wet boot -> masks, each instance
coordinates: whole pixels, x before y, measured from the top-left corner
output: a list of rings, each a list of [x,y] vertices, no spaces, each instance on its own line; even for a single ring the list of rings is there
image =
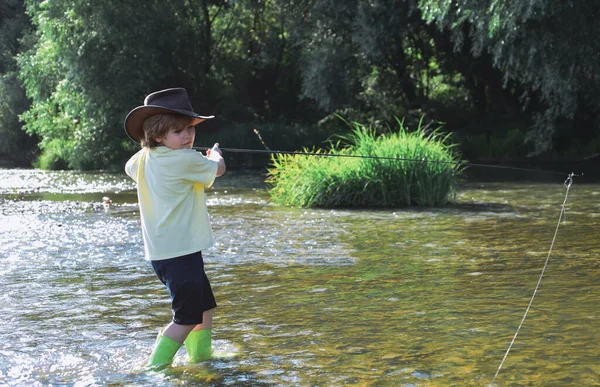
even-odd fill
[[[172,339],[168,337],[163,335],[161,330],[158,335],[155,344],[155,346],[148,362],[146,365],[146,368],[154,370],[159,370],[169,366],[172,362],[175,355],[182,344],[177,342]]]
[[[191,331],[184,342],[188,354],[189,362],[192,363],[197,363],[211,359],[213,355],[212,352],[211,333],[212,333],[211,329],[201,329],[196,331]]]

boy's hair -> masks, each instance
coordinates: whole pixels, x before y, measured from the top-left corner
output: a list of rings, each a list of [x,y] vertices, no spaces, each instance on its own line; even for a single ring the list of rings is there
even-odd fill
[[[140,141],[142,147],[154,148],[160,145],[162,145],[155,140],[157,138],[163,137],[168,133],[170,129],[185,129],[193,120],[192,118],[184,115],[176,114],[158,114],[149,117],[143,121],[143,126],[144,138]]]

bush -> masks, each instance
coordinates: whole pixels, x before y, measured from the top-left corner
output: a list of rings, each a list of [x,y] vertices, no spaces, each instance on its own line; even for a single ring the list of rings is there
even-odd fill
[[[437,206],[447,203],[455,188],[461,172],[459,161],[453,150],[454,145],[446,144],[448,136],[442,136],[438,129],[427,134],[421,125],[413,132],[408,131],[398,119],[399,131],[377,136],[374,130],[358,123],[354,123],[352,132],[328,150],[314,150],[304,149],[305,153],[316,153],[320,156],[277,154],[272,157],[268,180],[270,196],[275,203],[304,207],[399,207],[415,205],[420,206]]]
[[[43,150],[33,164],[34,167],[46,170],[64,170],[69,169],[69,165],[67,161],[71,156],[72,152],[72,144],[65,140],[59,139],[54,139],[44,144]]]

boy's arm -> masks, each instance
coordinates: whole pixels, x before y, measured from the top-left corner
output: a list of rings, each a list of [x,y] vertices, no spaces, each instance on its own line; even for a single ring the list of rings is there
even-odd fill
[[[127,175],[137,182],[136,175],[134,160],[134,157],[133,157],[129,159],[124,168]]]
[[[219,148],[219,144],[215,143],[212,149],[207,150],[207,158],[212,160],[218,162],[218,167],[216,175],[218,177],[223,175],[226,171],[226,166],[224,160],[222,156],[222,152]]]

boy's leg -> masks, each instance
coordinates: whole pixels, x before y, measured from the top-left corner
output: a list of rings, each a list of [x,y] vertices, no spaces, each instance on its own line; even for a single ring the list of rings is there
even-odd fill
[[[192,325],[181,325],[171,322],[165,329],[158,334],[154,348],[149,360],[147,367],[160,369],[171,364],[174,357],[189,333],[196,326]]]
[[[172,322],[163,330],[163,335],[164,335],[179,343],[183,343],[188,335],[197,325],[183,325]]]
[[[212,329],[212,322],[214,309],[211,309],[204,312],[203,313],[202,320],[202,324],[200,324],[196,325],[193,329],[194,331],[202,329]]]
[[[196,325],[186,338],[185,343],[186,349],[188,353],[189,361],[192,363],[200,362],[212,358],[212,323],[213,309],[203,312],[203,323]]]
[[[181,345],[186,339],[192,330],[196,329],[196,333],[192,335],[195,339],[189,341],[191,348],[187,352],[196,353],[205,353],[210,351],[212,320],[212,310],[216,305],[210,284],[205,272],[201,251],[181,257],[159,261],[152,261],[152,265],[162,283],[166,285],[171,297],[171,304],[174,316],[173,320],[182,323],[190,323],[194,325],[186,325],[174,323],[169,324],[161,334],[165,341],[170,340]],[[169,363],[177,351],[173,343]],[[203,323],[198,325],[193,324],[201,319]],[[198,312],[205,311],[201,317]],[[157,339],[157,347],[159,342]]]

